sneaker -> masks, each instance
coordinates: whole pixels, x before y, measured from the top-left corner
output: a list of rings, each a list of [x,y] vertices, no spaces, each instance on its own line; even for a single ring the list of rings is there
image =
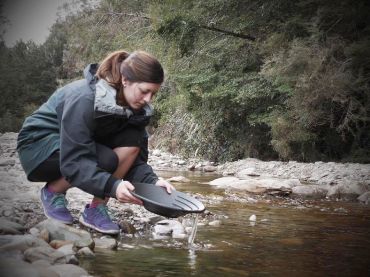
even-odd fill
[[[100,204],[96,207],[91,209],[89,204],[85,206],[85,210],[84,211],[81,215],[79,219],[80,223],[99,232],[106,234],[118,234],[120,230],[118,225],[113,222],[112,221],[108,213],[108,209],[106,205],[102,204]]]
[[[73,222],[73,218],[66,206],[67,205],[67,201],[65,198],[65,194],[63,193],[58,193],[50,192],[45,185],[41,190],[41,200],[44,211],[44,213],[48,218],[56,220],[65,224],[72,224]]]

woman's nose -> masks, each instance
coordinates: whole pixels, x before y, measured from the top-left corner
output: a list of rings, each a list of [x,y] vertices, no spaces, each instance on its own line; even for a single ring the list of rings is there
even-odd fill
[[[147,103],[151,102],[152,97],[152,93],[149,93],[144,96],[144,101]]]

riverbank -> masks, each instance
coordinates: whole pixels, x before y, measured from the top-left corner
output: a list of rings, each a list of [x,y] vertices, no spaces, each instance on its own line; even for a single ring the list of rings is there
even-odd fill
[[[341,200],[346,201],[358,201],[365,204],[370,203],[370,164],[324,162],[306,163],[301,163],[293,161],[286,162],[274,161],[265,162],[257,159],[250,158],[218,165],[211,162],[196,159],[184,160],[176,156],[156,150],[151,152],[149,162],[155,169],[166,170],[214,172],[222,177],[210,182],[211,185],[229,190],[235,190],[248,192],[252,194],[266,194],[284,196],[296,198],[298,197],[305,198]]]
[[[126,247],[120,238],[106,237],[93,232],[84,232],[79,229],[77,219],[85,204],[90,201],[91,196],[75,188],[68,191],[67,195],[70,210],[76,221],[72,228],[66,228],[59,226],[57,234],[55,228],[56,224],[45,219],[39,199],[39,192],[44,183],[34,183],[28,182],[20,165],[16,151],[16,133],[0,134],[0,233],[0,257],[7,257],[6,264],[22,270],[39,272],[40,264],[58,275],[63,276],[60,272],[76,270],[77,274],[88,274],[77,265],[79,256],[94,256],[94,251],[100,248],[118,249]],[[369,203],[370,185],[370,165],[359,164],[315,163],[280,162],[276,161],[266,162],[254,159],[248,159],[217,165],[211,162],[195,159],[186,159],[157,150],[150,150],[149,162],[160,177],[163,170],[169,171],[174,175],[169,178],[174,185],[185,186],[188,181],[185,173],[191,171],[203,172],[215,177],[207,184],[225,190],[226,199],[234,197],[234,192],[243,192],[244,198],[233,198],[252,203],[264,197],[304,198],[318,198],[332,200],[361,202],[360,205]],[[148,237],[159,239],[169,237],[183,239],[187,237],[190,229],[189,218],[169,221],[153,214],[138,206],[119,203],[115,200],[110,200],[109,205],[111,213],[120,225],[122,230],[121,237]],[[207,211],[200,219],[199,224],[213,226],[222,225],[222,216]],[[214,201],[221,201],[219,196],[196,195],[203,203],[210,204]],[[30,253],[40,253],[34,257]],[[70,245],[63,249],[63,244]],[[3,261],[0,270],[5,265]],[[62,236],[58,235],[62,229]],[[70,237],[71,241],[64,238]]]

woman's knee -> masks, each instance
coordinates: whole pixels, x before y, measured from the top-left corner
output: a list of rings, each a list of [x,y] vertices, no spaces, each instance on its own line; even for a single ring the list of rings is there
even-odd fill
[[[108,172],[113,173],[117,168],[119,164],[119,162],[118,155],[111,149],[103,145],[101,145],[97,144],[97,146],[98,166]]]
[[[129,147],[118,147],[112,150],[117,154],[117,155],[120,163],[128,159],[128,158],[132,158],[135,159],[140,152],[140,147],[135,147],[131,146]]]

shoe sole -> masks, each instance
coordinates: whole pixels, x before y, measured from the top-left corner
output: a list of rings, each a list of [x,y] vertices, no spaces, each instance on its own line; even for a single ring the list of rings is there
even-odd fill
[[[83,216],[81,215],[79,219],[79,222],[83,225],[90,228],[95,230],[101,233],[105,234],[109,234],[114,235],[112,234],[117,234],[121,231],[117,230],[103,230],[95,226],[90,224],[85,221],[84,220]]]
[[[61,223],[68,225],[72,225],[73,224],[73,220],[72,222],[68,221],[69,222],[65,221],[62,220],[58,219],[57,219],[49,215],[45,209],[44,205],[43,204],[42,199],[40,196],[40,200],[43,208],[44,214],[48,219],[54,220]]]

